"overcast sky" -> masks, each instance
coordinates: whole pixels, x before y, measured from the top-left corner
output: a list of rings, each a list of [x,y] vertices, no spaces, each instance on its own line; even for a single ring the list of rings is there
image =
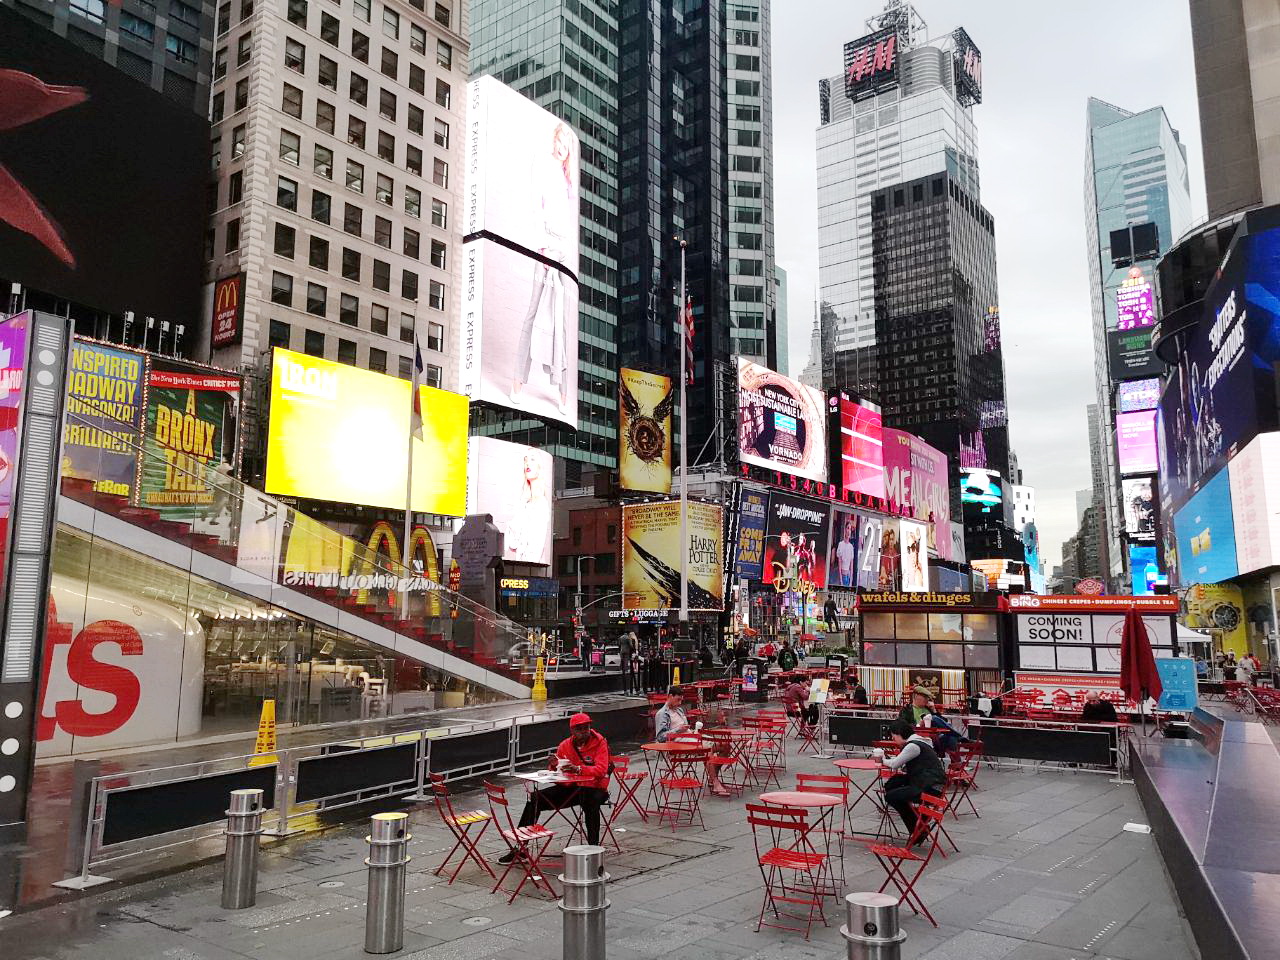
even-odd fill
[[[983,103],[974,108],[978,131],[982,202],[995,217],[1001,310],[1012,439],[1026,483],[1036,488],[1038,522],[1047,571],[1060,562],[1061,544],[1076,531],[1075,491],[1090,486],[1085,408],[1095,395],[1083,205],[1086,101],[1090,95],[1134,112],[1162,104],[1188,148],[1194,219],[1204,217],[1203,179],[1187,0],[1080,0],[1064,5],[1018,3],[1013,0],[922,0],[915,6],[935,37],[963,25],[983,54]],[[815,138],[818,80],[841,71],[843,42],[864,35],[866,18],[884,8],[882,0],[775,0],[773,7],[773,73],[777,263],[789,272],[790,374],[798,376],[808,360],[817,274]]]

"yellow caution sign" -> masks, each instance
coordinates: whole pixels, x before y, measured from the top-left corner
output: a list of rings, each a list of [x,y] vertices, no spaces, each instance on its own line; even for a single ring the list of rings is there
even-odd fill
[[[549,698],[545,680],[546,672],[546,667],[544,658],[538,657],[536,661],[534,680],[531,693],[531,700],[536,701],[545,701]]]
[[[681,683],[680,672],[680,668],[677,666],[673,668],[672,685],[677,686]]]
[[[278,762],[278,758],[274,753],[277,747],[277,733],[275,707],[275,699],[267,699],[263,702],[254,751],[255,755],[249,762],[249,767],[254,767],[274,764]]]

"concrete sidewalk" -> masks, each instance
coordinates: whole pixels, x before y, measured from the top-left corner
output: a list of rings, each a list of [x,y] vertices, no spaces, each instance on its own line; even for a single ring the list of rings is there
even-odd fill
[[[999,771],[982,769],[975,799],[984,816],[947,823],[961,852],[933,863],[919,889],[941,926],[936,929],[904,909],[905,957],[929,960],[1193,960],[1195,950],[1151,836],[1122,830],[1126,821],[1145,822],[1134,789],[1095,774],[1042,771]],[[257,907],[234,913],[219,909],[221,866],[211,866],[0,920],[0,955],[7,960],[134,960],[153,957],[177,960],[332,960],[362,957],[366,844],[363,824],[298,839],[263,852]],[[620,821],[622,854],[610,853],[609,959],[634,960],[679,955],[696,960],[771,960],[844,957],[842,907],[832,907],[808,944],[797,934],[755,927],[763,890],[742,800],[704,799],[707,828],[660,829],[630,814]],[[452,842],[432,807],[414,807],[405,950],[393,957],[417,960],[552,960],[561,956],[560,913],[549,900],[522,895],[509,907],[472,866],[451,887],[431,874]],[[845,857],[848,890],[875,890],[884,875],[860,845],[848,844]],[[790,787],[797,771],[832,772],[831,762],[792,755],[784,781]],[[456,800],[459,810],[484,806],[474,793]],[[496,857],[500,841],[490,828],[483,846]],[[864,813],[853,828],[873,830],[875,821]],[[518,797],[520,781],[505,780]]]

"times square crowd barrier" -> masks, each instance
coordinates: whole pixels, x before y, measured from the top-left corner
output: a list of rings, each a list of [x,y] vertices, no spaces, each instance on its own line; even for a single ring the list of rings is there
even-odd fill
[[[223,836],[228,798],[233,789],[262,789],[266,836],[281,838],[311,829],[300,821],[359,804],[396,797],[409,802],[429,802],[428,774],[441,774],[450,782],[498,772],[513,774],[518,767],[546,759],[567,735],[571,707],[545,716],[526,716],[492,721],[472,721],[402,733],[361,736],[276,750],[269,754],[251,754],[93,777],[86,783],[79,873],[53,884],[68,889],[86,889],[114,879],[96,871],[105,865],[143,855],[211,841]],[[631,739],[642,727],[646,705],[633,705],[618,709],[594,711],[594,727],[611,740]]]

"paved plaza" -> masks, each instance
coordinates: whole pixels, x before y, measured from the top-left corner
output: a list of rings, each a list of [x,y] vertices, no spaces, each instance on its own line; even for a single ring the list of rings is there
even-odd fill
[[[1127,822],[1146,823],[1133,787],[1090,772],[982,768],[975,800],[983,815],[947,824],[961,851],[934,862],[919,889],[940,924],[936,929],[904,908],[905,957],[926,960],[1188,960],[1198,957],[1151,835],[1123,830]],[[220,864],[209,865],[0,920],[0,956],[8,960],[136,960],[155,957],[176,960],[333,960],[364,955],[364,823],[291,839],[263,851],[257,906],[237,913],[220,910]],[[799,934],[755,927],[763,890],[742,800],[704,799],[706,830],[642,824],[633,812],[620,821],[622,854],[609,854],[608,958],[618,960],[679,956],[695,960],[771,960],[844,957],[842,907],[831,907],[807,944]],[[521,894],[512,905],[490,891],[478,869],[470,865],[451,887],[431,874],[452,841],[430,805],[414,807],[405,946],[395,957],[416,960],[552,960],[561,956],[561,916],[553,902]],[[846,845],[847,889],[875,890],[884,874],[859,844]],[[791,787],[796,771],[832,772],[831,762],[792,754],[783,784]],[[465,786],[457,808],[484,807],[483,795]],[[875,830],[868,805],[862,804],[854,829]],[[501,851],[492,827],[483,844],[493,857]],[[519,780],[503,779],[518,794]]]

